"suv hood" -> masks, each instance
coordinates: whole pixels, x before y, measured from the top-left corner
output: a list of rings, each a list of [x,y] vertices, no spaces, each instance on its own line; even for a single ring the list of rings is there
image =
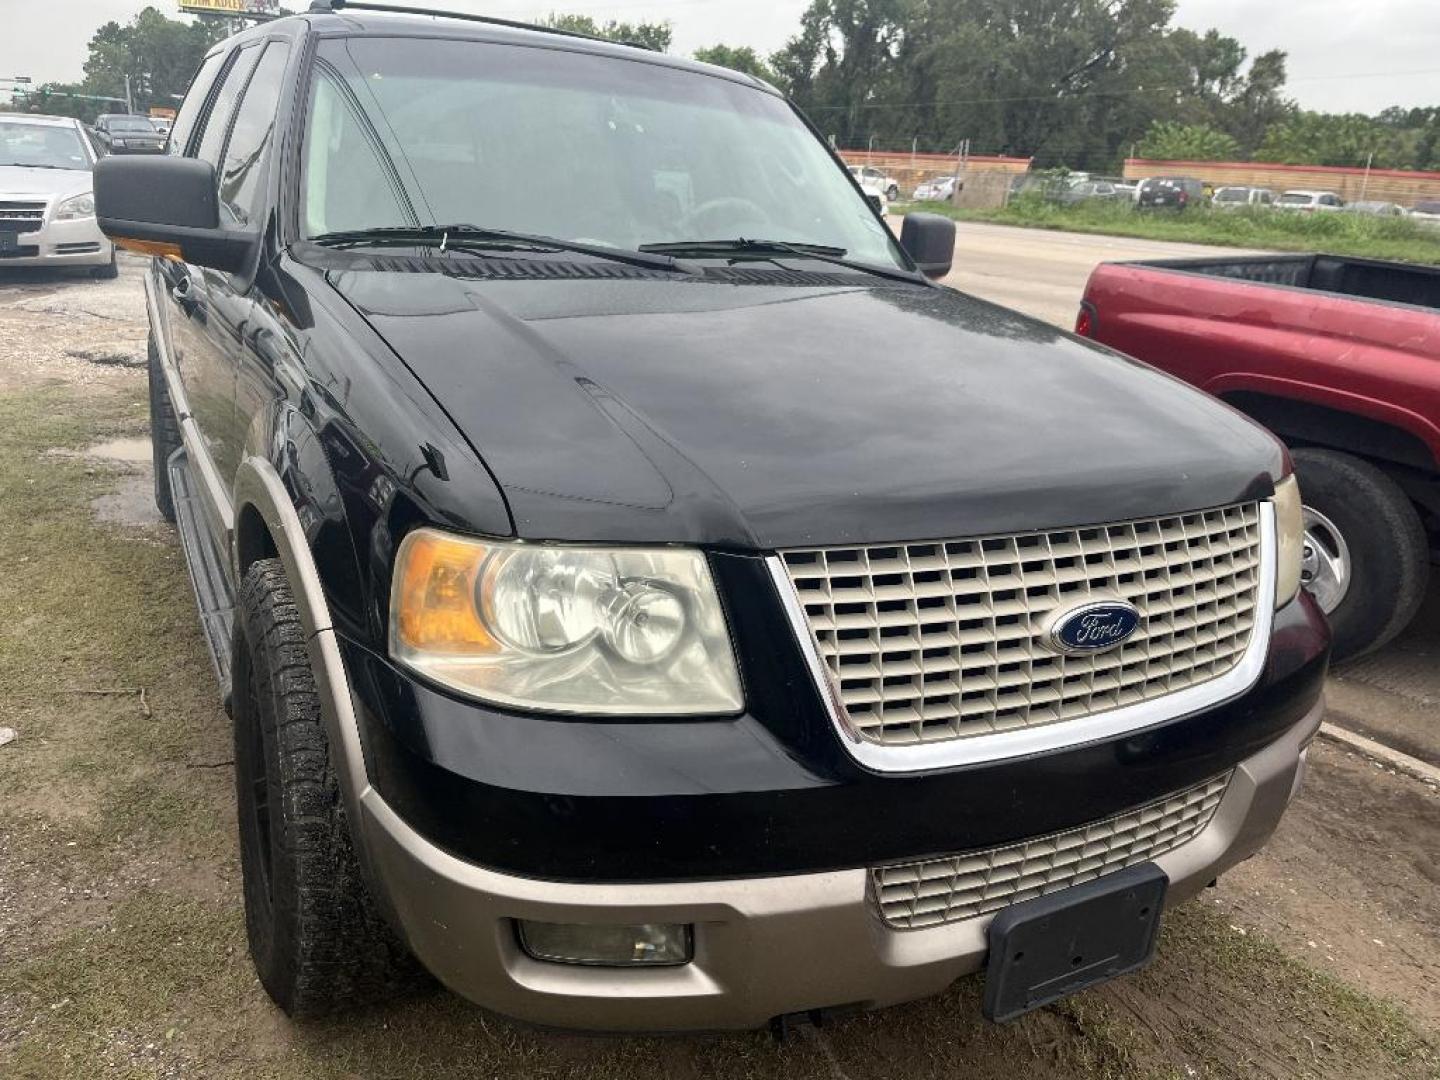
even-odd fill
[[[348,270],[330,273],[330,281],[391,345],[466,434],[502,486],[520,537],[598,542],[688,542],[747,549],[970,536],[1127,519],[1216,506],[1267,495],[1282,459],[1275,439],[1233,411],[1162,373],[997,306],[948,290],[852,277],[786,275],[818,286],[724,284],[688,279],[590,280],[468,280],[430,273]]]

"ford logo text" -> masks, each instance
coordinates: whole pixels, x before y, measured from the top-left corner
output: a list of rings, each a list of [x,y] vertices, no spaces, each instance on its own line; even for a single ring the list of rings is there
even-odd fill
[[[1116,647],[1131,637],[1139,626],[1141,619],[1139,611],[1130,603],[1120,600],[1097,600],[1060,610],[1049,622],[1046,643],[1054,650],[1063,653],[1096,653]]]

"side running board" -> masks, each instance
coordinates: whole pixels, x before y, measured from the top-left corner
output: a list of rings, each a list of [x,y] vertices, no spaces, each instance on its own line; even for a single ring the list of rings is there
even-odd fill
[[[169,457],[167,466],[178,531],[197,602],[201,624],[227,709],[231,699],[231,648],[235,599],[223,568],[223,557],[206,525],[191,476],[188,459],[184,449],[180,447]]]

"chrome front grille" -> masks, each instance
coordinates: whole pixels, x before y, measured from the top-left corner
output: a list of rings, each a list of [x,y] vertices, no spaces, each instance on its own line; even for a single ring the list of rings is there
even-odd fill
[[[848,727],[865,742],[887,746],[929,744],[1070,721],[1153,699],[1215,679],[1233,669],[1246,651],[1256,622],[1262,551],[1259,504],[1246,505],[1105,525],[959,540],[786,551],[782,562]],[[1140,611],[1141,625],[1124,645],[1104,653],[1061,655],[1042,642],[1047,618],[1055,610],[1093,597],[1126,599]]]
[[[1194,839],[1211,821],[1232,775],[1228,773],[1133,811],[1086,826],[1019,843],[951,857],[873,869],[870,876],[874,900],[885,924],[897,929],[916,929],[967,919],[1090,880],[1156,858]]]
[[[0,200],[0,230],[7,230],[23,232],[37,230],[43,223],[46,206],[45,201],[30,201]]]

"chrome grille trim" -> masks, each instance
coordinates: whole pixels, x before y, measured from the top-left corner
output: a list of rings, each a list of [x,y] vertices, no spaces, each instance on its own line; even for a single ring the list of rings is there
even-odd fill
[[[0,199],[0,224],[8,228],[19,227],[21,232],[36,231],[43,223],[48,203],[45,201]]]
[[[1255,601],[1247,645],[1228,670],[1177,689],[1094,712],[1031,725],[1017,724],[962,737],[892,744],[868,739],[849,714],[824,657],[789,570],[781,555],[770,556],[766,563],[799,645],[838,732],[853,757],[863,765],[883,772],[902,772],[979,763],[1054,750],[1110,738],[1213,707],[1242,694],[1259,678],[1267,652],[1272,622],[1275,581],[1275,541],[1273,504],[1266,500],[1253,506],[1258,527],[1258,564],[1253,594]],[[915,547],[911,544],[872,545],[858,547]],[[1077,530],[1046,530],[1051,533]]]
[[[897,930],[914,930],[973,918],[1161,857],[1194,839],[1211,823],[1233,773],[1228,773],[1134,810],[1084,826],[1017,843],[950,857],[876,868],[869,874],[873,900],[884,923]]]

